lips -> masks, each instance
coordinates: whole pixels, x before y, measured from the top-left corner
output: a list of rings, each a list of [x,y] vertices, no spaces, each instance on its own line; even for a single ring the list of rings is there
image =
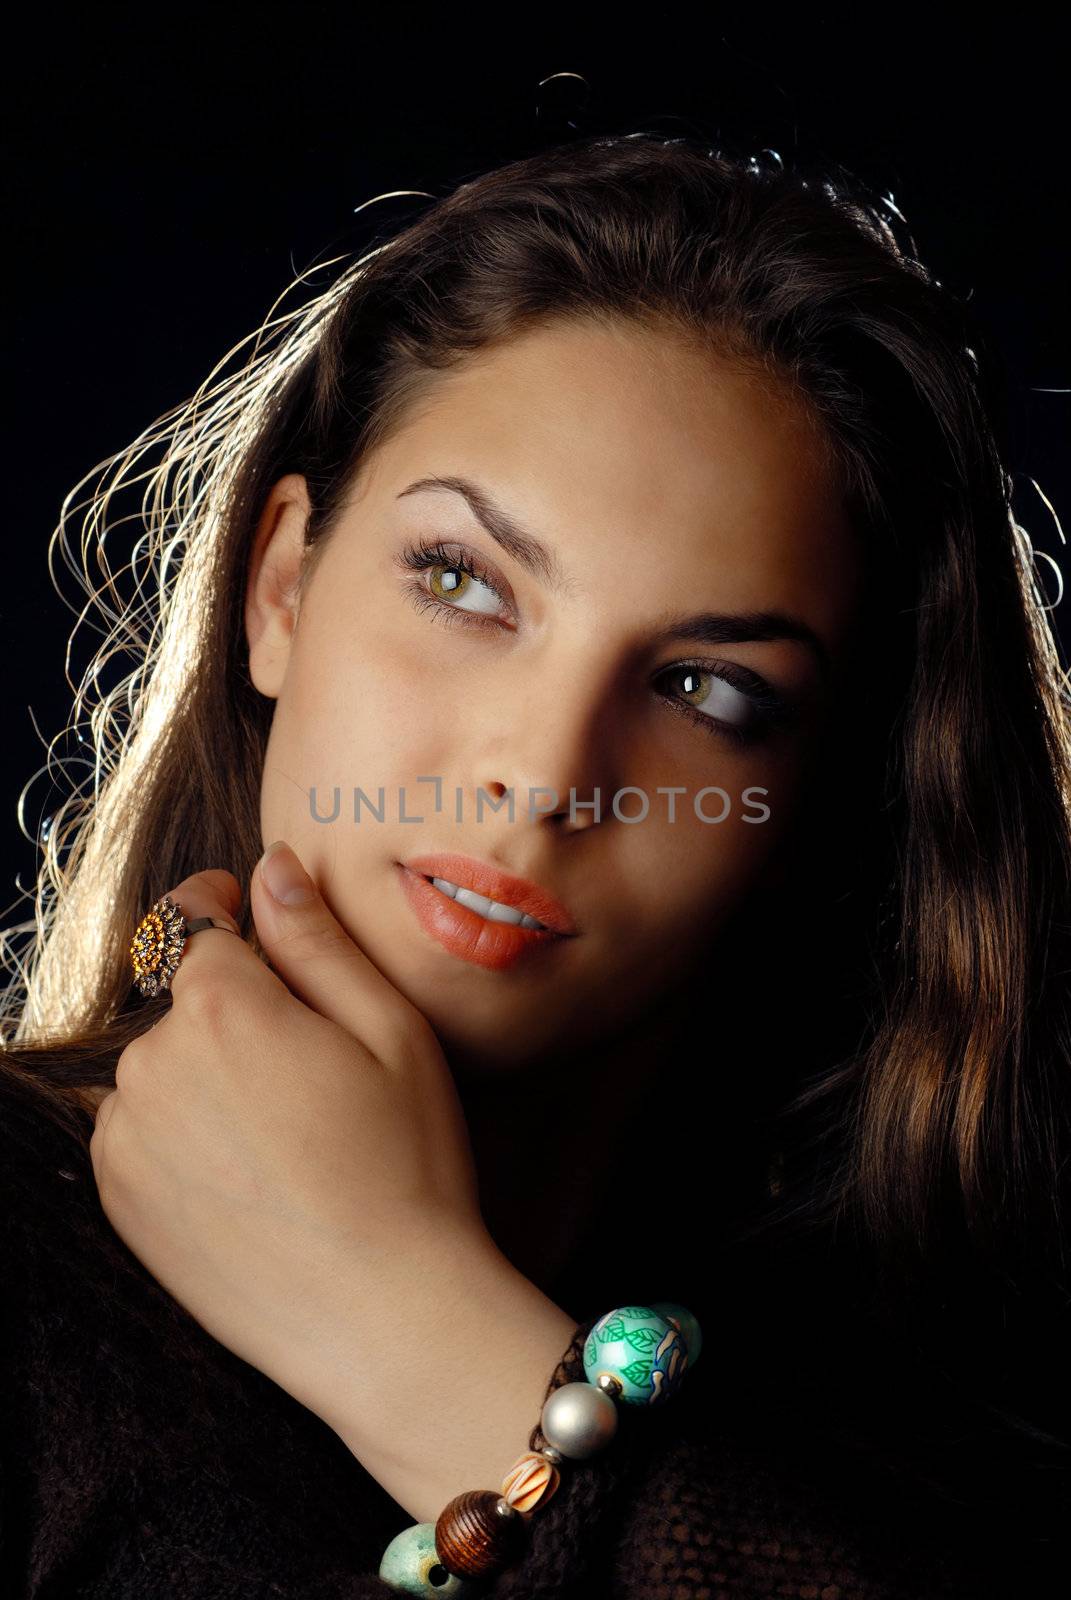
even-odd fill
[[[487,969],[502,970],[523,959],[538,960],[550,957],[550,951],[563,948],[576,927],[566,909],[543,889],[473,859],[451,853],[418,856],[397,865],[403,890],[422,930],[455,957]],[[443,879],[520,910],[545,925],[537,929],[486,918],[433,885],[431,877]]]
[[[576,925],[565,907],[548,892],[526,880],[514,876],[486,863],[456,853],[437,853],[411,857],[403,864],[411,870],[429,877],[438,877],[475,892],[500,903],[509,905],[533,917],[557,934],[568,936],[577,934]]]

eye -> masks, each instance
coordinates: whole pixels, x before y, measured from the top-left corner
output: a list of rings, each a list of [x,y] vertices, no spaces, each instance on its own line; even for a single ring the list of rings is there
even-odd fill
[[[755,742],[775,727],[787,724],[792,720],[791,708],[784,698],[762,677],[737,663],[721,662],[716,664],[698,663],[680,663],[659,674],[659,679],[672,685],[672,692],[664,696],[668,703],[714,736],[726,735],[739,744]]]
[[[410,587],[412,598],[418,607],[437,606],[443,611],[464,613],[477,621],[502,621],[506,602],[502,594],[475,558],[463,550],[452,552],[437,542],[433,544],[420,543],[407,547],[399,558],[404,567],[428,576]]]

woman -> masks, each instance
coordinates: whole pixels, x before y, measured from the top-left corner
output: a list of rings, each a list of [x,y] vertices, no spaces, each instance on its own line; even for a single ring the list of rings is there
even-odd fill
[[[142,659],[92,714],[100,785],[58,811],[45,847],[32,949],[15,959],[3,1073],[8,1141],[8,1571],[27,1594],[374,1594],[386,1541],[466,1489],[496,1483],[601,1312],[649,1298],[685,1304],[704,1328],[704,1359],[669,1406],[624,1420],[612,1450],[568,1467],[493,1593],[515,1595],[1004,1594],[1054,1559],[1068,1481],[1066,1190],[1069,883],[1067,699],[1029,544],[1011,514],[988,360],[966,315],[859,185],[643,135],[578,140],[470,181],[259,334],[248,357],[128,451],[86,509],[100,551],[114,496],[139,484],[154,594],[122,597],[105,562],[108,621]],[[161,896],[224,929],[184,945],[171,986],[146,999],[131,983],[131,933]]]

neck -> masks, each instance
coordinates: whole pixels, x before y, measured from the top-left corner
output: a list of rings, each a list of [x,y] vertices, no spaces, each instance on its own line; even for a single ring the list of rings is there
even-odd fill
[[[467,1076],[462,1068],[455,1076],[477,1167],[484,1221],[495,1242],[511,1262],[544,1291],[578,1243],[601,1188],[610,1176],[617,1141],[659,1068],[676,1048],[671,1003],[668,998],[639,1023],[633,1023],[577,1052],[569,1052],[515,1074]]]

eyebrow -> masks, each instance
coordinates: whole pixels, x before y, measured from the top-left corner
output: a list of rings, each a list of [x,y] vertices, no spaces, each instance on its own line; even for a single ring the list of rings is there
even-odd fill
[[[718,645],[789,639],[805,644],[813,652],[823,676],[829,677],[833,668],[826,646],[813,629],[799,617],[776,609],[734,613],[706,613],[660,617],[659,636],[666,641],[682,638],[694,643]],[[527,572],[557,594],[567,588],[566,575],[551,549],[472,481],[460,476],[429,476],[411,482],[396,498],[427,490],[447,491],[459,495],[466,501],[473,516],[497,544]]]
[[[429,490],[448,491],[463,496],[475,518],[495,541],[527,572],[555,592],[561,592],[566,586],[565,574],[553,552],[529,531],[524,530],[513,516],[489,497],[486,492],[470,480],[457,476],[432,476],[416,480],[401,491],[397,498],[420,491]]]

